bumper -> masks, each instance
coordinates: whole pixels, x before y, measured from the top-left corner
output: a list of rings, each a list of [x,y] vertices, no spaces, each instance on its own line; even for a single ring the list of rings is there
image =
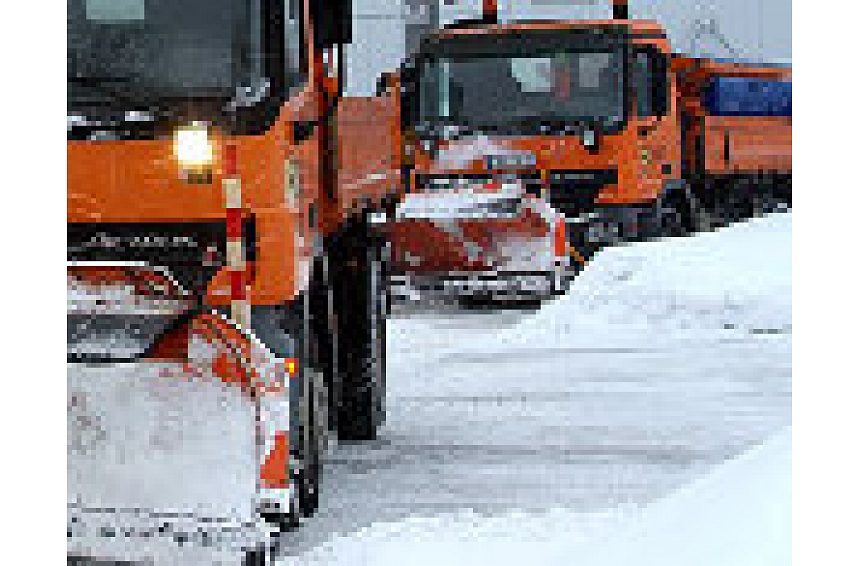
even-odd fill
[[[417,295],[444,299],[457,298],[488,298],[504,300],[526,300],[543,299],[564,293],[573,274],[568,269],[559,267],[556,271],[539,271],[509,272],[491,271],[460,273],[445,273],[426,275],[412,275],[406,274],[394,276],[391,281],[392,294],[399,299],[408,299]]]
[[[654,207],[653,203],[641,204],[637,203],[622,205],[597,205],[592,212],[581,216],[568,219],[568,234],[574,247],[581,246],[585,247],[614,245],[623,242],[638,241],[644,238],[653,222]]]
[[[239,564],[247,552],[269,548],[276,542],[277,528],[263,521],[241,521],[221,518],[217,519],[186,514],[155,513],[140,509],[89,509],[72,504],[67,507],[67,552],[69,556],[91,556],[125,562],[147,562],[157,564]]]

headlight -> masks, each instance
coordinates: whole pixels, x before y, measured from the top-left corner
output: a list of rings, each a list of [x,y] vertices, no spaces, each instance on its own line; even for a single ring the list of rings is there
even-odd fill
[[[174,150],[178,161],[184,169],[201,169],[212,165],[214,153],[212,141],[206,124],[196,122],[187,126],[183,126],[176,131],[174,139]]]

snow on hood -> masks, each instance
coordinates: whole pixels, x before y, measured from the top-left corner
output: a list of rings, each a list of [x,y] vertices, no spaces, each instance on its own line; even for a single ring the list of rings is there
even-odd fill
[[[499,189],[492,191],[468,188],[435,192],[412,193],[405,196],[399,205],[396,212],[397,219],[450,220],[480,219],[485,218],[491,213],[494,205],[521,199],[524,193],[522,186],[517,183],[503,183]],[[518,214],[514,212],[502,216],[514,217]]]

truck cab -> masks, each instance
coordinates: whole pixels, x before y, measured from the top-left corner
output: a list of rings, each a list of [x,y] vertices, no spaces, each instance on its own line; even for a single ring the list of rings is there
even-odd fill
[[[378,203],[359,189],[345,195],[336,188],[331,116],[340,97],[343,48],[350,41],[351,9],[347,0],[68,0],[67,196],[68,356],[68,546],[69,554],[114,559],[185,563],[184,555],[213,550],[257,564],[265,559],[274,536],[312,514],[318,505],[323,455],[329,428],[351,441],[372,438],[381,425],[384,396],[384,289],[378,284],[384,240],[372,237],[366,218]],[[365,203],[362,211],[341,205],[348,200]],[[147,554],[157,546],[164,552],[159,559]]]
[[[407,195],[455,194],[459,187],[488,188],[517,184],[527,198],[545,203],[564,218],[569,243],[560,254],[582,264],[586,254],[575,237],[586,233],[599,240],[617,238],[620,232],[632,232],[651,215],[658,197],[681,178],[680,128],[675,116],[676,86],[669,71],[671,50],[663,28],[654,22],[622,20],[528,21],[501,23],[485,20],[453,24],[426,38],[417,53],[381,82],[381,94],[398,99],[401,136],[397,154]],[[410,226],[393,239],[395,247],[416,256],[422,247],[417,230]],[[438,249],[443,238],[435,238],[437,255],[449,258],[446,265],[436,261],[438,272],[464,265],[464,259],[450,260],[458,253]],[[417,271],[405,261],[400,261],[406,271]]]

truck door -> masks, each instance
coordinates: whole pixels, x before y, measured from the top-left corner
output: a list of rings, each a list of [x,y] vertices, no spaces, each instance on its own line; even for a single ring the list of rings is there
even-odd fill
[[[668,56],[652,45],[643,45],[634,47],[632,68],[635,103],[635,115],[634,122],[636,131],[638,164],[637,164],[640,196],[645,200],[652,200],[658,196],[666,180],[681,177],[678,123],[674,118],[674,87],[668,73]]]

